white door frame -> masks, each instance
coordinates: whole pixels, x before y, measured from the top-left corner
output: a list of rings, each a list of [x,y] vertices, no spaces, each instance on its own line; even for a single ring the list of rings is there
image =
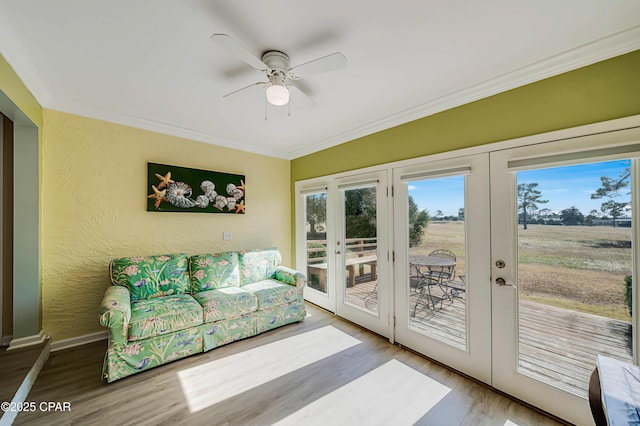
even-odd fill
[[[491,380],[490,289],[489,224],[489,154],[477,154],[470,156],[466,156],[394,169],[394,189],[395,233],[394,237],[395,263],[395,298],[396,340],[403,345],[411,348],[470,376],[489,384]],[[466,349],[462,350],[452,346],[446,342],[426,336],[410,328],[408,252],[408,186],[412,176],[429,176],[424,178],[434,178],[465,174],[465,225],[466,291],[465,296],[466,318]]]
[[[4,154],[4,115],[0,112],[0,235],[2,235],[4,231],[4,190],[3,192],[4,184],[3,174]],[[3,333],[4,303],[3,294],[4,296],[4,271],[3,267],[4,263],[4,249],[3,251],[4,244],[0,244],[0,249],[0,345],[4,344],[5,337]]]
[[[570,128],[478,146],[389,163],[346,172],[342,172],[326,176],[299,181],[295,182],[296,194],[296,241],[297,269],[306,271],[306,253],[304,249],[304,240],[300,239],[300,224],[304,224],[304,212],[300,215],[302,210],[298,193],[299,188],[316,184],[321,181],[373,171],[385,169],[391,173],[394,168],[412,166],[422,163],[442,161],[463,156],[499,151],[519,147],[532,147],[550,142],[580,138],[587,142],[587,146],[596,149],[602,144],[602,140],[597,139],[602,135],[627,129],[640,128],[640,115],[628,117]],[[633,347],[640,347],[638,314],[633,320]],[[640,213],[634,217],[634,241],[640,241]],[[640,187],[640,171],[634,170],[633,181],[636,188]],[[640,212],[640,197],[633,197],[633,211]],[[640,244],[633,244],[634,259],[640,259]],[[634,286],[634,306],[639,306],[639,293]],[[501,390],[516,396],[516,391],[506,387]],[[636,364],[640,363],[640,350],[634,354]],[[529,402],[546,410],[550,409],[535,401]],[[500,357],[496,355],[494,350],[493,359],[494,366]],[[635,275],[638,268],[634,268],[634,282],[638,282]],[[498,275],[493,270],[493,276]],[[495,288],[495,283],[490,285]]]
[[[492,209],[491,213],[492,295],[493,374],[492,383],[494,387],[569,421],[579,424],[587,424],[592,421],[588,400],[531,378],[518,372],[518,311],[517,282],[517,230],[516,171],[568,165],[584,160],[605,161],[640,156],[640,129],[628,129],[614,132],[499,151],[491,152],[491,181]],[[634,266],[638,265],[638,216],[637,211],[632,215],[633,227]],[[638,314],[632,319],[633,347],[638,348]],[[499,270],[495,265],[496,260],[503,260],[507,266]],[[498,277],[504,279],[507,285],[502,287],[495,282]],[[634,190],[633,203],[637,205],[637,187],[631,186]],[[637,268],[633,267],[633,282],[636,283]],[[637,293],[634,285],[634,300],[637,307]],[[636,349],[634,356],[637,364],[639,353]],[[638,167],[636,159],[633,166]]]
[[[335,228],[336,234],[335,241],[336,271],[335,280],[337,291],[337,314],[342,317],[365,327],[393,341],[390,316],[391,308],[390,296],[391,292],[390,251],[391,219],[389,215],[391,210],[388,186],[388,170],[381,170],[335,179],[329,189],[333,189],[330,194],[334,198]],[[346,189],[376,186],[377,253],[377,286],[378,308],[377,313],[352,306],[345,301],[346,289],[345,247],[344,240],[345,229],[344,214],[344,193]]]
[[[335,232],[328,232],[329,229],[333,229],[334,214],[330,213],[334,210],[333,201],[329,195],[329,181],[323,178],[302,183],[297,181],[295,185],[296,191],[296,224],[305,224],[305,226],[297,226],[295,231],[296,235],[296,269],[303,272],[307,275],[306,226],[306,207],[305,197],[311,194],[324,192],[327,194],[326,201],[326,221],[327,233],[326,237],[327,243],[326,251],[327,257],[326,284],[326,293],[321,292],[310,287],[306,286],[304,290],[304,298],[309,301],[333,313],[336,313],[336,295],[335,286],[328,285],[335,275],[334,256],[330,255],[335,252]]]
[[[393,342],[393,332],[390,313],[392,292],[391,288],[392,268],[390,260],[389,237],[391,235],[393,222],[391,218],[392,210],[388,188],[388,171],[384,168],[368,169],[366,173],[349,173],[313,179],[295,183],[296,199],[296,224],[306,224],[305,195],[315,192],[327,190],[327,294],[306,287],[304,296],[306,300],[372,330]],[[345,272],[338,265],[344,265],[342,246],[338,246],[338,236],[344,229],[342,214],[342,192],[338,185],[361,182],[372,179],[379,180],[377,193],[378,251],[377,275],[378,279],[378,314],[375,315],[347,306],[338,299],[343,295],[344,287],[341,283]],[[296,269],[307,272],[306,255],[306,234],[304,226],[296,226]]]

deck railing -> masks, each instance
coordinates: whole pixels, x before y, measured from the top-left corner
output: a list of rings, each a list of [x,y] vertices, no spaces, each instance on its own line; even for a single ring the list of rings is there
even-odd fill
[[[354,257],[359,257],[371,255],[375,255],[377,250],[377,240],[376,236],[371,238],[350,238],[345,240],[345,243],[347,258]],[[307,240],[307,264],[311,264],[326,263],[328,258],[327,253],[327,239],[323,240]]]

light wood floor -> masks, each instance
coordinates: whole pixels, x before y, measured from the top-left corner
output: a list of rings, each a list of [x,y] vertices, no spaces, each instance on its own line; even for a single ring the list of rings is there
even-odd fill
[[[0,348],[0,402],[7,401],[11,401],[20,386],[38,358],[46,344],[42,343],[26,348],[18,349],[7,351],[5,346]]]
[[[324,424],[323,417],[330,415],[338,418],[353,411],[355,404],[371,401],[370,409],[384,410],[395,418],[402,418],[411,401],[390,404],[372,403],[382,394],[393,395],[411,383],[388,389],[393,380],[375,382],[371,374],[391,365],[401,365],[405,375],[408,370],[421,383],[431,383],[414,390],[425,393],[425,387],[449,389],[445,396],[410,423],[430,425],[506,425],[509,421],[519,425],[553,425],[557,422],[521,404],[410,352],[390,344],[382,338],[313,306],[308,304],[310,316],[303,322],[294,324],[126,378],[108,385],[100,381],[100,373],[106,342],[98,342],[67,350],[52,353],[27,400],[71,402],[71,412],[20,413],[14,424],[46,425],[91,424],[127,425],[183,424],[194,425],[270,425],[322,402],[334,395],[343,395],[332,403],[331,408],[295,424]],[[359,343],[283,375],[226,398],[196,412],[191,413],[180,379],[180,372],[192,368],[245,355],[268,344],[276,344],[314,332],[327,326],[356,339]],[[366,379],[369,386],[355,394],[344,393]],[[207,386],[215,390],[221,384],[212,382]],[[366,424],[380,424],[382,420],[370,421]],[[291,351],[292,359],[301,355]],[[332,426],[342,423],[333,421]]]

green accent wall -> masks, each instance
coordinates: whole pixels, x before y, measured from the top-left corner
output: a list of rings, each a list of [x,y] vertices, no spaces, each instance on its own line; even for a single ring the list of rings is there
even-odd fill
[[[294,185],[296,181],[402,160],[486,144],[640,114],[640,49],[633,52],[539,81],[395,127],[292,160],[291,164],[292,194],[292,218],[295,218],[295,196]],[[295,219],[292,224],[293,245],[295,255]]]

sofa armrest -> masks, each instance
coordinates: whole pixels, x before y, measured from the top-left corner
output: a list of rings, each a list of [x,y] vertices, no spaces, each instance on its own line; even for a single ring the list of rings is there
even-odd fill
[[[280,265],[276,268],[275,276],[277,280],[290,285],[295,286],[300,297],[302,299],[303,290],[307,282],[307,278],[303,273],[287,267]]]
[[[106,291],[100,307],[100,324],[109,329],[110,345],[126,345],[128,334],[128,328],[131,317],[131,309],[130,294],[129,290],[125,287],[117,285],[112,285]]]

